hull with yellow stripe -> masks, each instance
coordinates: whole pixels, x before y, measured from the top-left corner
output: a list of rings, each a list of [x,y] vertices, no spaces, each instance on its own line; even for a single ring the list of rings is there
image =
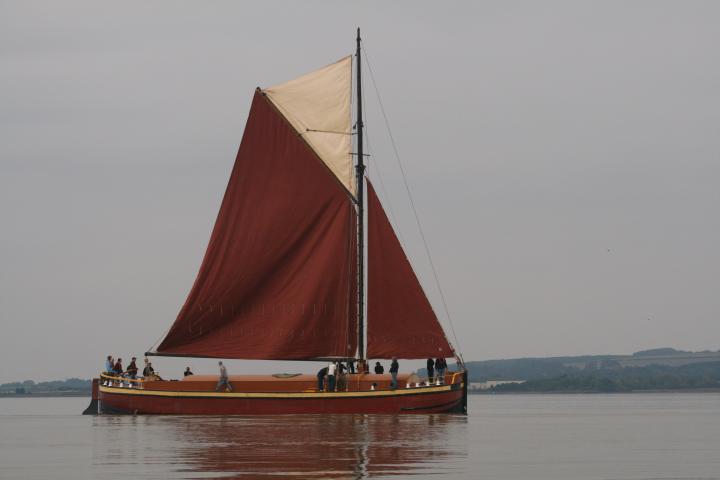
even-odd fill
[[[362,389],[368,381],[348,382],[355,390],[332,392],[306,391],[277,391],[285,382],[281,382],[271,391],[242,391],[244,386],[249,390],[264,386],[260,381],[233,381],[234,392],[218,392],[210,390],[197,390],[198,382],[168,381],[149,382],[145,385],[133,385],[104,381],[96,382],[99,413],[110,414],[166,414],[189,415],[260,415],[283,414],[400,414],[451,412],[465,413],[466,385],[462,373],[446,384],[426,386],[407,386],[394,390],[386,388],[376,390]]]

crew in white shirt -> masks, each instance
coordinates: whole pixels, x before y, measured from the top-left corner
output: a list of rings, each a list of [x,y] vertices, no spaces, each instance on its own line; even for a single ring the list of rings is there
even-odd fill
[[[337,366],[335,362],[331,362],[328,366],[327,379],[328,377],[328,391],[335,391],[336,381],[336,370]]]

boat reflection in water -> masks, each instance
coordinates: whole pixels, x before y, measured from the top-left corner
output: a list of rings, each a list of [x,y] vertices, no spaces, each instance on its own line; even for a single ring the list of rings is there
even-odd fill
[[[330,415],[231,417],[166,417],[152,416],[120,417],[102,416],[95,419],[98,434],[109,437],[96,443],[94,464],[105,472],[118,468],[131,475],[134,466],[147,474],[154,470],[167,472],[172,469],[174,478],[262,478],[280,475],[292,478],[359,478],[415,474],[432,474],[457,472],[467,455],[466,438],[467,417],[463,415],[416,415],[398,416]],[[117,465],[130,458],[135,458],[133,465]]]

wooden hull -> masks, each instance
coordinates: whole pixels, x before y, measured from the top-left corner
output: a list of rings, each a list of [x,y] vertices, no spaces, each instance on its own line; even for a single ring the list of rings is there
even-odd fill
[[[445,385],[369,391],[324,392],[241,392],[242,384],[235,384],[234,392],[193,391],[128,388],[99,385],[98,390],[99,412],[105,414],[165,414],[188,415],[261,415],[284,414],[409,414],[450,412],[465,413],[466,397],[466,381]]]

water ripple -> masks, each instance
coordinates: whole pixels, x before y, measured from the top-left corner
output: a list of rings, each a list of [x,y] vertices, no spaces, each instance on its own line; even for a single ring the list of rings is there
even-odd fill
[[[131,458],[146,466],[171,464],[181,478],[268,478],[272,477],[337,479],[419,474],[448,473],[453,470],[452,461],[466,457],[467,452],[462,441],[468,418],[454,415],[393,416],[342,415],[329,416],[303,415],[299,416],[245,417],[118,417],[102,416],[94,418],[95,446],[92,463],[102,472]]]

